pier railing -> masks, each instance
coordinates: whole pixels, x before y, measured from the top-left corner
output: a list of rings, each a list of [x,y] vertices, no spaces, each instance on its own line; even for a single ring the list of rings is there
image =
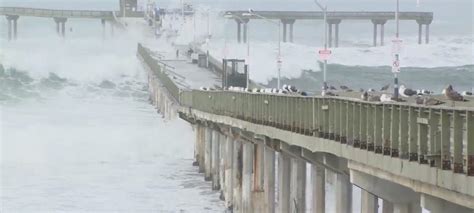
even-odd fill
[[[232,117],[254,123],[273,127],[301,134],[328,139],[335,142],[349,145],[372,152],[426,164],[445,170],[451,170],[455,173],[463,173],[474,177],[474,109],[460,108],[418,106],[414,104],[369,102],[353,99],[333,97],[309,97],[224,91],[183,91],[180,95],[180,100],[182,105],[204,112]]]
[[[179,100],[179,96],[180,90],[179,88],[170,77],[167,73],[166,71],[166,67],[160,64],[158,60],[152,57],[148,49],[147,49],[140,44],[138,44],[137,53],[138,56],[153,73],[161,82],[163,85],[175,99],[175,100]]]
[[[109,18],[109,19],[113,18],[113,11],[104,11],[82,10],[65,10],[47,9],[33,8],[11,7],[0,7],[0,15],[16,15],[25,16],[48,17],[54,17],[77,18]]]
[[[268,126],[309,136],[323,138],[378,154],[425,164],[444,170],[451,170],[455,173],[465,174],[469,176],[474,176],[474,108],[466,107],[428,106],[397,102],[387,103],[363,101],[355,98],[339,97],[327,97],[315,96],[311,97],[271,94],[223,91],[180,90],[173,81],[144,47],[138,44],[138,54],[170,93],[184,107],[189,108],[212,114],[232,117],[253,123]]]

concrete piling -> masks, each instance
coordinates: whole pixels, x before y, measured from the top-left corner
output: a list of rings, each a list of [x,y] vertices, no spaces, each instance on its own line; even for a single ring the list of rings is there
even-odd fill
[[[210,127],[206,127],[205,134],[205,154],[204,152],[205,160],[205,168],[204,166],[205,180],[207,181],[211,181],[212,161],[211,162],[212,156],[212,130]]]
[[[278,156],[278,206],[279,212],[290,212],[290,179],[291,169],[291,157],[286,154],[282,152],[280,152]]]
[[[242,159],[242,142],[238,139],[234,140],[233,155],[233,206],[233,211],[238,212],[242,211],[242,168],[243,164]]]
[[[214,190],[219,190],[220,188],[220,181],[219,179],[220,175],[219,168],[220,160],[219,156],[220,146],[219,142],[220,138],[220,133],[216,130],[212,130],[212,137],[211,144],[212,142],[211,155],[211,168],[212,188]]]
[[[291,170],[291,182],[290,203],[291,201],[290,208],[291,212],[306,212],[306,195],[305,191],[306,187],[306,162],[300,159],[292,158],[291,163],[292,163]]]
[[[251,143],[247,142],[243,142],[243,151],[242,156],[243,162],[242,173],[243,171],[242,182],[242,212],[249,213],[253,212],[252,199],[252,185],[253,167],[254,149],[254,145]]]
[[[378,211],[378,197],[362,189],[361,192],[361,212],[368,213],[377,213]]]
[[[264,150],[264,184],[265,202],[264,200],[265,212],[271,213],[275,212],[275,151],[268,147],[265,147]],[[267,140],[269,139],[264,139]]]
[[[225,205],[227,209],[228,209],[232,208],[233,200],[233,191],[234,185],[233,185],[235,177],[234,176],[234,172],[233,163],[235,158],[234,155],[234,141],[229,135],[226,139],[225,148],[226,146],[225,167]]]
[[[342,174],[337,174],[336,177],[336,199],[339,202],[335,202],[336,206],[336,213],[343,213],[352,212],[352,185],[349,180],[350,179]]]
[[[313,164],[311,166],[311,171],[312,193],[313,197],[312,200],[312,204],[313,212],[322,213],[326,212],[325,211],[325,193],[326,177],[325,179],[326,174],[325,169],[324,167]]]

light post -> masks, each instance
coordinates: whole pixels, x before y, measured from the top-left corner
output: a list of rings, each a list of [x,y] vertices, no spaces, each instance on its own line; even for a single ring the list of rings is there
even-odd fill
[[[396,39],[398,43],[399,41],[399,0],[396,0],[396,10],[395,14],[396,24]],[[394,73],[394,98],[397,102],[399,97],[398,82],[398,74],[400,68],[398,68],[398,72],[396,70]],[[397,51],[395,54],[394,59],[394,63],[398,63],[398,67],[400,66],[399,61],[400,59],[399,54],[401,54]]]
[[[249,13],[248,14],[244,13],[243,15],[254,16],[258,17],[266,21],[277,25],[278,27],[278,48],[277,65],[278,76],[277,81],[277,85],[278,89],[281,89],[280,84],[281,86],[281,70],[282,66],[281,53],[281,22],[276,22],[267,18],[256,13],[251,9],[249,9]]]
[[[323,11],[324,21],[324,43],[324,50],[327,51],[328,44],[327,39],[328,30],[327,27],[327,5],[323,6],[317,1],[319,0],[315,0],[315,2],[318,6]],[[325,94],[328,87],[327,84],[327,59],[324,60],[323,73],[323,94]]]

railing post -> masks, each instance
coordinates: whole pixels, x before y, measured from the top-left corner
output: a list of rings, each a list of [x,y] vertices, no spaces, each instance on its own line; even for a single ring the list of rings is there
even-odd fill
[[[450,148],[450,130],[451,132],[450,126],[451,128],[450,122],[450,118],[447,110],[441,110],[441,155],[442,169],[445,170],[450,170],[451,168],[451,162],[450,157],[451,159]]]
[[[399,154],[402,159],[408,159],[408,142],[409,144],[408,137],[408,131],[409,127],[408,118],[408,107],[402,106],[400,106],[400,113],[399,111],[400,117],[399,127],[400,129],[400,137]]]
[[[375,123],[374,128],[374,137],[375,153],[382,153],[383,151],[383,134],[382,136],[383,130],[383,105],[376,105],[374,109],[374,119]]]
[[[408,110],[409,110],[408,114],[409,118],[408,117],[409,129],[408,131],[409,141],[408,151],[409,155],[409,161],[417,161],[418,159],[417,134],[418,130],[417,119],[417,115],[415,107],[411,106],[410,106]]]
[[[354,134],[352,146],[355,147],[360,147],[360,137],[361,133],[360,116],[361,111],[360,108],[360,103],[354,103],[353,114],[353,136]]]
[[[453,162],[453,172],[456,173],[462,173],[464,172],[463,165],[463,158],[462,154],[463,150],[463,119],[460,111],[455,110],[454,112],[453,110],[453,157],[454,155]]]
[[[338,100],[333,100],[334,102],[334,124],[335,122],[334,129],[334,140],[339,141],[340,141],[340,112],[341,108],[340,101]]]
[[[418,150],[419,162],[423,164],[429,163],[427,161],[427,135],[428,129],[426,119],[428,119],[428,116],[424,108],[419,108],[418,135],[418,144],[419,152]]]
[[[359,136],[360,142],[360,148],[363,149],[367,149],[367,119],[368,121],[367,112],[367,108],[365,107],[369,107],[365,104],[361,103],[360,106],[360,132]]]
[[[439,117],[438,112],[434,109],[430,109],[429,126],[429,153],[431,156],[435,156],[434,160],[435,161],[430,163],[431,166],[435,166],[441,168],[440,159],[439,154],[440,156],[440,141],[438,141],[439,129]]]
[[[374,129],[374,121],[375,113],[374,115],[375,110],[374,105],[370,104],[367,104],[367,131],[366,135],[367,141],[367,150],[370,151],[374,151],[375,148],[374,143],[374,134],[375,136]]]
[[[353,118],[353,103],[349,101],[346,104],[347,108],[346,115],[347,120],[346,123],[346,133],[347,131],[346,138],[346,143],[351,145],[352,144],[353,144],[354,135]]]
[[[391,114],[391,140],[390,138],[391,144],[391,156],[394,157],[399,157],[399,126],[400,124],[399,119],[400,119],[398,106],[396,105],[392,105]]]
[[[343,101],[341,101],[340,104],[340,109],[341,107],[340,114],[340,140],[343,144],[347,143],[347,127],[346,129],[347,123],[347,102]]]
[[[466,151],[467,157],[467,172],[468,176],[474,176],[474,111],[466,111],[466,121],[467,141],[466,139],[467,145],[467,153]]]
[[[391,151],[390,142],[390,128],[391,120],[390,105],[386,104],[384,104],[383,107],[383,154],[386,155],[390,155]]]

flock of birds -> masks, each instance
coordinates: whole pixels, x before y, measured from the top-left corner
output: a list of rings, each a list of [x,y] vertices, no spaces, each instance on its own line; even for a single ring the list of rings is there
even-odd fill
[[[415,104],[426,105],[436,105],[443,104],[444,102],[433,97],[434,92],[429,90],[423,89],[414,90],[402,85],[398,88],[399,95],[406,98],[415,96]],[[279,94],[303,96],[308,96],[307,92],[298,89],[292,85],[283,85],[282,89],[270,88],[256,88],[252,89],[240,87],[233,87],[225,88],[225,90],[239,92],[274,94]],[[361,100],[373,102],[388,102],[403,101],[402,99],[396,100],[395,99],[392,94],[383,93],[389,89],[390,85],[386,85],[381,88],[379,92],[373,89],[363,90],[365,89],[360,89],[361,97],[360,95]],[[460,93],[454,90],[453,85],[448,85],[441,93],[449,100],[454,102],[457,101],[467,101],[465,97],[471,97],[473,96],[472,92],[466,91]],[[328,86],[326,90],[323,89],[322,96],[338,96],[335,90],[346,92],[353,92],[353,90],[346,86],[341,85],[339,90],[332,86]],[[199,89],[206,91],[216,90],[211,88],[202,87]]]

